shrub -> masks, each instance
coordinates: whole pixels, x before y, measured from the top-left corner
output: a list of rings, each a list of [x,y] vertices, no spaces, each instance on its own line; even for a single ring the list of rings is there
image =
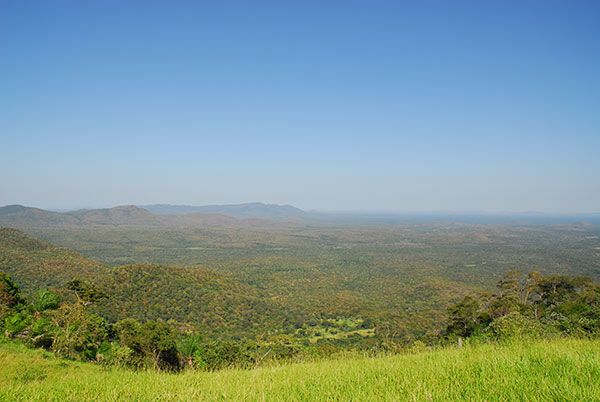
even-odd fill
[[[33,311],[37,312],[41,312],[46,310],[55,309],[59,307],[61,301],[59,295],[51,291],[47,290],[40,290],[35,294],[33,302],[31,304]]]
[[[5,336],[10,337],[16,337],[22,334],[27,328],[31,321],[32,317],[28,314],[24,312],[15,312],[5,317],[4,322],[4,330]]]
[[[529,318],[516,311],[513,311],[504,316],[494,319],[489,327],[493,334],[500,339],[504,339],[530,337],[539,337],[543,332],[543,326],[537,321]]]
[[[100,347],[98,351],[97,358],[98,361],[103,364],[113,366],[135,368],[134,351],[127,346],[121,345],[117,342],[111,342],[105,341]]]

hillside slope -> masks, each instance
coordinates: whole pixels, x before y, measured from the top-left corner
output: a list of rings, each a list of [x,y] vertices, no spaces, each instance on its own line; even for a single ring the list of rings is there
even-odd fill
[[[8,205],[6,206],[0,207],[0,226],[23,227],[62,225],[74,225],[78,223],[77,218],[65,213],[56,212],[19,205]]]
[[[246,370],[226,370],[212,373],[191,371],[177,375],[154,372],[134,372],[116,369],[107,370],[93,364],[62,361],[40,351],[32,351],[16,344],[0,344],[0,400],[65,400],[74,401],[95,400],[99,401],[130,400],[225,400],[238,401],[331,400],[393,400],[444,401],[477,400],[498,401],[547,400],[600,401],[600,340],[556,340],[523,344],[517,343],[502,346],[490,344],[459,349],[451,348],[409,355],[375,358],[349,358]]]
[[[267,320],[280,323],[287,319],[283,316],[290,311],[262,298],[253,287],[239,282],[232,275],[220,273],[214,270],[197,266],[193,268],[152,264],[135,264],[118,267],[109,267],[72,251],[36,239],[16,229],[0,228],[0,271],[9,274],[26,293],[45,288],[62,288],[73,278],[91,282],[107,294],[108,298],[100,300],[93,308],[113,322],[126,316],[142,320],[159,319],[166,320],[171,319],[198,325],[205,334],[214,334],[254,333],[264,326]]]
[[[77,278],[97,281],[107,271],[102,263],[85,257],[75,252],[54,246],[49,243],[38,240],[16,229],[0,227],[0,270],[12,276],[19,285],[26,290],[32,290],[49,287],[61,286],[70,280]]]
[[[244,334],[249,335],[263,331],[269,320],[271,326],[273,321],[281,323],[284,319],[285,309],[261,298],[255,289],[250,286],[240,283],[230,276],[221,274],[213,270],[200,267],[177,267],[152,264],[135,264],[113,268],[105,283],[105,287],[110,290],[110,298],[101,301],[97,307],[100,314],[112,321],[125,317],[132,317],[142,321],[151,320],[165,320],[172,319],[197,325],[203,333],[218,336],[225,334]]]

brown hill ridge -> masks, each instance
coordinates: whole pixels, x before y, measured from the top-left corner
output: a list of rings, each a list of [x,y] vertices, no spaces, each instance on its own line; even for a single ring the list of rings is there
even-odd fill
[[[175,215],[163,215],[155,214],[143,208],[132,205],[119,206],[105,209],[85,209],[68,212],[57,212],[18,205],[11,205],[0,208],[0,226],[24,229],[32,228],[85,226],[86,227],[133,227],[156,228],[191,227],[213,226],[238,227],[273,224],[274,222],[267,219],[239,219],[225,214],[209,213],[191,213]]]

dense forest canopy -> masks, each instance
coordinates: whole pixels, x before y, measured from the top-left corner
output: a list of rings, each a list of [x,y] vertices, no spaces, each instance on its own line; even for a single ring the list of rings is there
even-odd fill
[[[133,367],[183,368],[187,365],[217,369],[231,364],[254,365],[264,360],[324,354],[351,349],[368,352],[402,350],[417,342],[433,343],[472,337],[496,337],[522,327],[537,328],[537,334],[597,333],[597,285],[600,269],[599,229],[591,224],[549,225],[523,225],[437,224],[366,226],[318,226],[278,223],[274,226],[185,228],[44,226],[26,228],[44,241],[16,229],[0,228],[0,269],[3,273],[3,333],[71,358],[102,359]],[[75,322],[82,338],[61,339],[61,329]],[[558,305],[548,300],[550,283],[567,292]],[[166,350],[141,345],[142,339],[154,337]],[[523,272],[522,277],[512,272],[516,267]],[[493,293],[499,281],[500,293]]]

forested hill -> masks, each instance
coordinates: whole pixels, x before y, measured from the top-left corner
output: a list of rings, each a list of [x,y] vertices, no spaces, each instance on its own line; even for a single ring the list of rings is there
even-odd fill
[[[523,272],[540,271],[544,274],[581,275],[599,279],[600,233],[596,227],[585,225],[540,227],[489,225],[420,225],[375,228],[285,227],[280,230],[245,230],[202,227],[186,230],[89,227],[54,227],[28,231],[65,248],[58,248],[12,229],[3,229],[0,244],[0,269],[13,277],[26,291],[49,287],[59,287],[74,279],[86,280],[103,289],[109,298],[101,300],[95,307],[110,320],[131,316],[138,319],[173,320],[201,326],[204,333],[251,338],[268,332],[290,334],[297,340],[340,342],[347,338],[369,348],[373,339],[408,342],[434,332],[448,317],[447,308],[465,295],[491,290],[507,271],[515,269]]]
[[[105,295],[94,308],[109,320],[116,320],[128,317],[144,320],[152,319],[173,320],[201,326],[204,333],[233,335],[242,333],[249,335],[273,326],[273,322],[283,323],[286,319],[283,314],[292,314],[289,310],[276,305],[260,297],[255,289],[239,282],[232,276],[197,266],[192,268],[149,264],[136,264],[113,268],[69,250],[57,247],[34,238],[16,229],[0,228],[0,271],[10,275],[24,291],[29,292],[45,288],[62,289],[73,280],[82,281]]]
[[[450,300],[464,294],[470,287],[440,278],[426,278],[416,273],[402,281],[393,278],[397,274],[386,269],[374,271],[359,264],[346,263],[344,267],[314,266],[309,256],[307,261],[267,257],[229,261],[223,265],[214,261],[208,267],[197,264],[191,266],[139,263],[122,266],[108,266],[74,252],[40,241],[16,229],[2,228],[0,232],[0,270],[8,274],[26,291],[48,288],[63,288],[72,280],[83,280],[107,296],[98,301],[94,309],[112,322],[129,316],[140,320],[172,320],[199,326],[204,334],[250,338],[260,334],[282,332],[304,339],[333,341],[354,335],[358,341],[372,337],[376,328],[399,337],[411,337],[435,328]]]
[[[20,285],[24,290],[33,290],[41,288],[62,286],[69,281],[76,278],[96,281],[108,272],[106,267],[100,262],[87,258],[75,252],[54,246],[48,243],[36,239],[18,230],[10,228],[0,228],[0,270],[11,275]]]
[[[108,359],[115,363],[139,368],[155,367],[176,370],[196,364],[213,369],[237,365],[251,368],[266,359],[293,359],[304,356],[328,356],[338,351],[357,350],[366,353],[403,350],[409,345],[437,344],[458,338],[495,339],[517,335],[548,336],[569,335],[596,336],[600,327],[600,286],[589,278],[508,271],[497,284],[498,291],[492,293],[468,283],[450,279],[434,268],[409,266],[403,270],[381,259],[374,266],[368,258],[352,261],[345,249],[339,266],[313,265],[308,254],[301,259],[269,257],[213,262],[210,267],[143,264],[108,266],[74,252],[35,239],[15,229],[3,228],[0,232],[0,303],[0,329],[10,337],[53,350],[63,356],[88,360]]]

